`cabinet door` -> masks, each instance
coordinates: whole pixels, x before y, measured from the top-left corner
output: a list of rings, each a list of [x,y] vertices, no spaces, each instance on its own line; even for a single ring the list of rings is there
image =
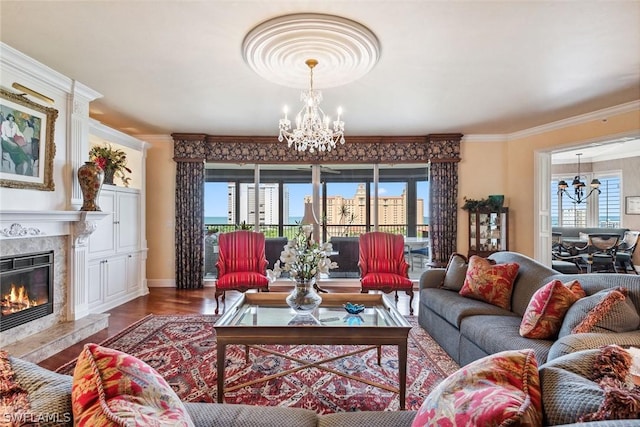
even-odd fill
[[[137,193],[118,193],[117,213],[116,228],[118,237],[117,248],[117,252],[127,252],[137,250],[140,239],[140,195]]]
[[[136,291],[140,286],[140,255],[137,253],[133,253],[128,255],[126,259],[127,267],[127,283],[128,291],[131,292]]]
[[[105,255],[114,253],[116,248],[114,228],[115,227],[116,193],[112,191],[108,191],[102,190],[99,203],[102,211],[109,214],[97,223],[97,229],[90,235],[88,249],[91,257]]]
[[[88,263],[88,279],[87,294],[89,307],[93,307],[99,305],[103,302],[103,289],[104,285],[103,274],[103,260],[93,260]]]
[[[119,257],[114,257],[110,258],[103,264],[105,267],[105,302],[108,302],[108,299],[121,294],[127,291],[126,256],[121,256]]]

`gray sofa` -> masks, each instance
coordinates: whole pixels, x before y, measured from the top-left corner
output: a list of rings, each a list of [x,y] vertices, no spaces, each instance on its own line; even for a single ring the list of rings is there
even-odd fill
[[[186,409],[196,427],[395,427],[410,427],[417,411],[396,411],[346,412],[322,415],[318,415],[312,410],[295,408],[254,406],[234,404],[200,403],[184,403]],[[42,422],[39,427],[52,426],[73,426],[71,407],[72,377],[55,373],[30,362],[10,357],[16,381],[28,391],[31,408],[30,412],[34,414],[46,414],[48,422]],[[543,410],[546,425],[558,425],[557,420],[563,420],[567,425],[577,419],[577,411],[567,409],[566,403],[571,394],[580,391],[560,388],[565,383],[561,374],[572,375],[576,370],[576,366],[586,366],[587,362],[575,363],[580,353],[573,353],[570,360],[561,357],[540,367]],[[591,410],[597,407],[603,399],[603,393],[590,381],[582,377],[583,386],[590,394]],[[629,427],[638,425],[638,420],[617,420],[613,421],[585,423],[579,425],[598,427]]]
[[[609,333],[569,334],[557,340],[530,339],[520,336],[519,327],[529,302],[535,291],[556,277],[565,283],[576,278],[589,296],[601,290],[614,287],[626,287],[629,292],[628,296],[640,314],[640,276],[610,273],[565,275],[553,270],[522,254],[511,252],[497,252],[488,257],[499,263],[515,262],[519,264],[519,271],[514,283],[510,311],[485,302],[463,297],[458,292],[441,288],[446,269],[436,268],[425,271],[420,278],[419,323],[455,361],[462,365],[500,351],[529,348],[534,348],[539,364],[576,351],[596,348],[608,344],[618,344],[624,347],[640,346],[640,330],[622,333]]]

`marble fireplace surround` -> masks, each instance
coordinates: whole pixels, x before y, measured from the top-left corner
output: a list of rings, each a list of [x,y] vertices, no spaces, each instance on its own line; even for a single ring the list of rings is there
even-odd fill
[[[109,214],[100,212],[64,211],[12,211],[0,210],[0,234],[1,256],[8,256],[54,250],[54,313],[0,333],[0,348],[7,350],[10,354],[36,363],[87,337],[108,326],[108,314],[90,314],[88,310],[87,291],[89,284],[87,280],[87,249],[88,237],[96,229],[98,222]]]

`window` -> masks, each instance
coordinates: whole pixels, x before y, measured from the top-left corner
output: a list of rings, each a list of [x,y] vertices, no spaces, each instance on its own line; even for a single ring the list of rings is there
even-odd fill
[[[576,203],[565,196],[561,197],[558,194],[558,183],[560,179],[566,179],[567,173],[562,176],[553,176],[550,189],[551,199],[551,226],[560,226],[586,227],[591,226],[615,228],[622,226],[621,221],[621,172],[611,173],[594,174],[581,177],[585,182],[589,182],[596,177],[601,183],[600,187],[601,195],[595,194],[588,198],[586,202]]]
[[[619,174],[614,175],[602,176],[597,177],[601,183],[600,187],[601,193],[598,198],[598,226],[603,227],[618,228],[622,226],[621,221],[621,211],[622,207],[621,194],[621,179]]]

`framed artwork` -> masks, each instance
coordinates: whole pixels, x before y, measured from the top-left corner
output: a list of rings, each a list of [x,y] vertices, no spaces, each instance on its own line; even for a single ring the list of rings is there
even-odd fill
[[[640,215],[640,196],[629,196],[625,198],[625,214],[634,215]]]
[[[0,169],[0,186],[5,187],[54,191],[53,170],[53,161],[55,154],[54,132],[58,111],[53,108],[43,106],[33,102],[23,96],[5,90],[0,87],[0,124],[1,128]]]

